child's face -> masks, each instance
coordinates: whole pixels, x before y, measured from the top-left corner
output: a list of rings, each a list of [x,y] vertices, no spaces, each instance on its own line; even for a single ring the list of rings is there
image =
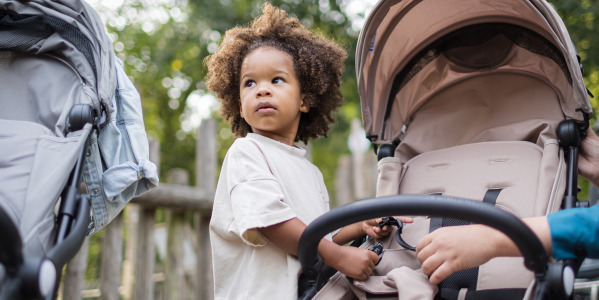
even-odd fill
[[[293,145],[297,132],[302,112],[308,112],[309,108],[303,101],[304,95],[300,93],[300,83],[295,73],[292,56],[273,47],[263,46],[254,50],[244,58],[241,67],[240,89],[241,115],[251,127],[253,132],[271,138],[289,145]]]

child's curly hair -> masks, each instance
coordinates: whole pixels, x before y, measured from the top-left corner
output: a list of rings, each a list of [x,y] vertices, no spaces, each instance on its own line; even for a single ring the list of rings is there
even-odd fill
[[[264,3],[262,10],[263,14],[252,22],[250,27],[236,27],[227,31],[224,38],[217,51],[205,60],[208,67],[208,73],[206,77],[206,84],[209,89],[215,92],[221,103],[221,116],[230,123],[232,132],[237,136],[244,136],[251,131],[251,126],[240,116],[240,70],[243,59],[251,52],[259,47],[270,46],[287,53],[293,58],[294,69],[300,83],[300,91],[306,95],[304,99],[310,108],[309,112],[302,114],[298,131],[295,140],[307,143],[310,138],[324,137],[329,129],[328,125],[334,122],[333,114],[343,103],[343,98],[340,90],[343,62],[347,56],[346,51],[334,42],[313,34],[302,26],[298,19],[288,16],[285,11],[274,7],[269,3]]]

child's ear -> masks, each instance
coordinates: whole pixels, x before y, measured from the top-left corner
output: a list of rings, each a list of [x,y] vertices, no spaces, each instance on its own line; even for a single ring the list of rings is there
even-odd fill
[[[301,94],[300,96],[301,102],[300,108],[300,112],[306,113],[309,112],[310,108],[309,104],[305,99],[305,94]]]
[[[244,115],[243,110],[241,104],[239,109],[240,111],[240,116],[243,120],[244,119]]]

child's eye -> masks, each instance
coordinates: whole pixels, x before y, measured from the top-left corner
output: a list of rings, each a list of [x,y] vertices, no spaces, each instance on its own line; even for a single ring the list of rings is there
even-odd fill
[[[252,80],[247,80],[244,85],[246,87],[254,87],[256,84],[256,82]]]
[[[277,78],[279,77],[275,78],[271,81],[273,82],[271,83],[278,84],[284,83],[284,80],[281,78]]]

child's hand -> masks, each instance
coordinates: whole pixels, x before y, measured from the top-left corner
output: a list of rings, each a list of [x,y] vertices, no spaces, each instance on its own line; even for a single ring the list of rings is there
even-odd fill
[[[373,238],[379,239],[384,237],[388,235],[392,232],[393,228],[392,226],[386,225],[381,228],[379,224],[382,220],[382,218],[373,219],[367,220],[362,222],[362,230],[364,234],[368,235]],[[404,223],[412,223],[414,219],[407,217],[393,217],[398,220]]]
[[[372,251],[366,249],[347,246],[340,246],[339,248],[337,260],[330,265],[332,267],[349,277],[359,280],[364,280],[368,278],[368,276],[372,275],[375,265],[379,259],[378,255]]]

